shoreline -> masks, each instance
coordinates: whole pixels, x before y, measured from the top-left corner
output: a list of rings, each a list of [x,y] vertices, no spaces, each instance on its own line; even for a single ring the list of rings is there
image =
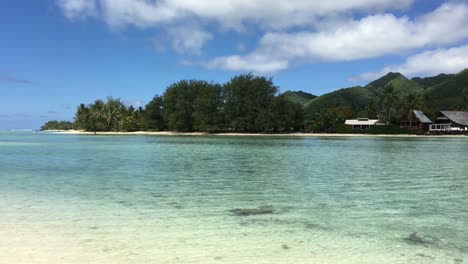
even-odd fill
[[[44,130],[44,132],[59,134],[78,135],[99,135],[101,136],[106,135],[110,136],[121,135],[126,135],[130,136],[134,135],[153,136],[227,136],[240,137],[244,136],[253,137],[382,137],[405,138],[468,138],[468,135],[424,135],[402,134],[347,134],[325,133],[281,133],[275,134],[253,133],[238,133],[240,132],[228,133],[224,132],[220,133],[196,132],[185,132],[163,131],[147,131],[125,132],[92,132],[77,130]]]

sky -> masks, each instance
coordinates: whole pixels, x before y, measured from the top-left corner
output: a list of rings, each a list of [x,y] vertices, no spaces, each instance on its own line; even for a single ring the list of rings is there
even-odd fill
[[[300,0],[47,0],[1,0],[0,5],[0,130],[19,129],[38,129],[46,120],[72,120],[77,106],[81,103],[92,103],[95,99],[110,96],[122,99],[127,105],[144,106],[153,96],[162,94],[167,86],[183,79],[197,79],[225,83],[233,76],[245,73],[271,77],[282,92],[289,90],[300,90],[319,95],[341,88],[367,84],[390,71],[399,72],[408,77],[431,76],[441,73],[456,73],[468,67],[468,1],[410,0],[332,0],[322,1]]]

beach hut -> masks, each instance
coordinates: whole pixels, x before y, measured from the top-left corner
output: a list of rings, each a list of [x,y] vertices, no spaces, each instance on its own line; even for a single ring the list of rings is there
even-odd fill
[[[468,131],[468,112],[460,111],[441,111],[439,117],[436,118],[435,123],[430,125],[429,130],[432,131]]]
[[[417,130],[417,129],[422,130],[429,130],[429,126],[433,123],[421,110],[414,110],[413,109],[411,119],[408,115],[404,115],[398,122],[401,128],[405,128]]]
[[[360,118],[356,119],[349,119],[345,121],[345,125],[353,126],[352,127],[353,129],[366,130],[374,126],[378,125],[379,121],[378,119]]]

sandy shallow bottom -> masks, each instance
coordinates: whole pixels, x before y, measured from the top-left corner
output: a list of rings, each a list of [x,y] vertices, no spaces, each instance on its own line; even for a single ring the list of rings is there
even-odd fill
[[[0,224],[0,263],[32,264],[53,263],[123,263],[257,263],[334,263],[338,264],[369,263],[457,263],[468,259],[466,254],[455,248],[436,248],[405,243],[400,234],[394,234],[394,237],[381,237],[371,238],[365,235],[330,232],[333,230],[321,230],[319,226],[307,226],[302,223],[292,224],[278,216],[234,217],[222,211],[214,211],[211,215],[197,216],[197,209],[168,209],[137,212],[131,209],[123,207],[106,208],[98,201],[87,204],[74,204],[66,200],[61,202],[44,200],[33,201],[15,194],[3,194],[0,212],[4,219]]]

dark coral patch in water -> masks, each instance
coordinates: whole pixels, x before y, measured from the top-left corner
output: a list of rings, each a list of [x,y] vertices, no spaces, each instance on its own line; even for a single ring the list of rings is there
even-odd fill
[[[228,211],[231,213],[237,216],[248,216],[263,215],[272,214],[276,213],[276,210],[271,206],[261,206],[256,208],[242,209],[232,209]]]

